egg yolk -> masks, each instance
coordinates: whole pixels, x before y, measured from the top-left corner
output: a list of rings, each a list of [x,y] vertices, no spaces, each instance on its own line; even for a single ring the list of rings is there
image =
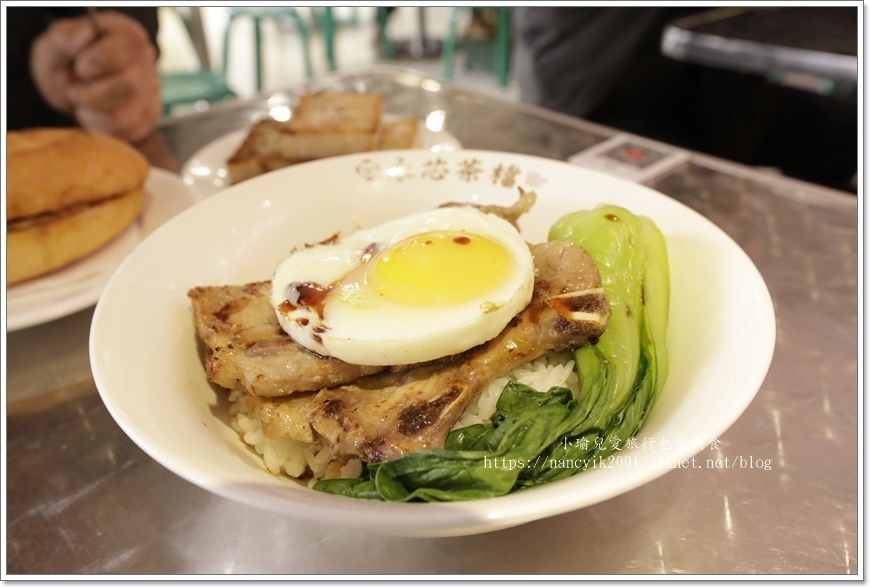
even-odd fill
[[[397,303],[416,306],[441,306],[457,304],[485,296],[499,286],[510,276],[512,268],[512,258],[508,250],[499,243],[481,235],[454,231],[439,231],[418,234],[393,245],[378,256],[369,269],[366,279],[373,292],[378,295]]]

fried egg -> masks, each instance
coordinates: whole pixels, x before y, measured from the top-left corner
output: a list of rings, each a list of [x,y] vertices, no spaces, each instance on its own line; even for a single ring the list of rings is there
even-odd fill
[[[467,206],[441,208],[411,215],[295,250],[279,265],[273,276],[271,301],[282,329],[301,345],[321,355],[360,365],[397,365],[424,362],[463,352],[495,337],[530,301],[534,284],[534,262],[528,246],[513,225],[498,216]]]

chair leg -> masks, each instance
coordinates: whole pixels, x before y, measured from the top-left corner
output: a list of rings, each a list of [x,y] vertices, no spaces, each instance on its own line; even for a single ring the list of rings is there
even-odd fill
[[[508,85],[510,74],[511,28],[511,9],[503,7],[501,8],[495,8],[497,20],[496,23],[496,46],[495,50],[496,68],[496,72],[499,83],[503,88]]]
[[[458,23],[462,9],[455,6],[451,11],[448,26],[448,30],[442,48],[444,72],[444,78],[452,81],[454,70],[455,48],[457,39],[458,29]]]
[[[303,63],[304,65],[306,77],[309,78],[313,77],[313,70],[310,53],[310,38],[308,26],[299,14],[294,10],[289,13],[289,15],[295,24],[300,36],[302,44]]]
[[[259,17],[254,17],[255,48],[256,70],[256,83],[258,92],[263,89],[262,53],[262,38],[261,21]]]
[[[376,11],[378,31],[378,39],[382,54],[387,60],[392,61],[396,60],[395,48],[392,42],[389,38],[386,31],[389,13],[386,7],[378,7]]]
[[[306,77],[311,79],[313,76],[313,70],[310,52],[310,41],[309,34],[307,29],[299,29],[302,45],[303,59]]]
[[[191,39],[194,37],[193,32],[191,20],[188,14],[182,8],[178,7],[173,7],[173,11],[178,15],[181,20],[183,25]]]
[[[225,28],[222,56],[222,72],[225,79],[227,79],[229,54],[230,34],[233,23],[233,19],[231,15]]]
[[[334,16],[330,7],[324,7],[321,16],[321,24],[326,50],[326,55],[328,66],[330,71],[336,71],[335,45],[334,43],[335,27]]]

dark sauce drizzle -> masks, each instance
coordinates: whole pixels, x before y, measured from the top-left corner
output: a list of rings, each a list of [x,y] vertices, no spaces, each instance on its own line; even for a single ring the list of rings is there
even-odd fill
[[[287,298],[278,306],[278,310],[284,313],[288,313],[294,310],[298,307],[306,307],[314,309],[322,320],[324,303],[326,298],[333,288],[333,286],[323,286],[314,282],[302,282],[289,285],[287,293]]]

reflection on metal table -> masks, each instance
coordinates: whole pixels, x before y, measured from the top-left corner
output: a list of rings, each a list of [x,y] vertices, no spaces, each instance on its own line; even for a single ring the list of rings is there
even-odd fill
[[[173,475],[142,452],[115,423],[99,398],[89,367],[88,335],[93,309],[7,335],[6,571],[11,574],[539,574],[853,574],[858,572],[857,203],[853,196],[692,153],[686,153],[642,182],[700,212],[728,233],[751,257],[769,286],[777,313],[777,349],[767,378],[749,410],[721,437],[718,455],[733,462],[770,462],[770,467],[677,469],[642,487],[591,507],[495,533],[458,538],[414,539],[388,538],[282,518],[213,495]],[[209,111],[163,121],[160,131],[179,164],[207,143],[269,114],[271,108],[291,107],[298,94],[317,89],[346,89],[382,93],[387,111],[427,119],[431,113],[467,147],[524,153],[562,160],[616,137],[616,131],[556,114],[480,96],[406,70],[387,68],[324,77],[271,96],[220,104]]]

